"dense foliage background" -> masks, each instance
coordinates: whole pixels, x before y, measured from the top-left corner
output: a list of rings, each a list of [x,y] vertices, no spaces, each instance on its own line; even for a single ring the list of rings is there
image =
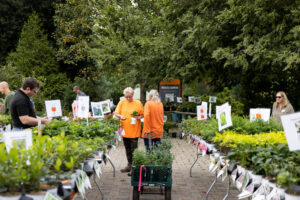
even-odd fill
[[[291,0],[254,0],[250,1],[232,0],[223,1],[219,0],[186,1],[176,0],[151,0],[147,1],[137,0],[106,0],[102,1],[90,0],[39,0],[30,2],[23,0],[5,0],[0,2],[0,81],[7,80],[13,90],[19,88],[25,77],[34,76],[42,83],[42,88],[36,98],[38,111],[43,109],[43,99],[62,99],[66,110],[75,97],[71,87],[78,84],[94,101],[113,97],[116,104],[124,87],[140,85],[143,101],[145,97],[145,91],[149,88],[156,88],[160,80],[169,80],[179,77],[183,82],[184,94],[189,95],[215,94],[228,87],[235,98],[244,104],[244,112],[248,113],[249,107],[271,107],[276,91],[285,91],[296,111],[300,106],[300,65],[300,2]]]

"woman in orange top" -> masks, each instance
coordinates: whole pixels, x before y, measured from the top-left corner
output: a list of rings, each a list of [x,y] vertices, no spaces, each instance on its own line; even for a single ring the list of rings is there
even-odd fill
[[[161,138],[163,135],[163,128],[164,124],[163,119],[164,113],[163,104],[162,104],[158,93],[157,90],[151,90],[149,94],[149,99],[145,105],[144,112],[144,124],[143,128],[142,135],[144,138],[144,143],[146,147],[147,150],[149,150],[149,145],[150,147],[149,140],[149,135],[151,138],[151,146],[152,146],[157,143],[160,143]]]
[[[115,111],[114,114],[117,118],[121,119],[121,125],[123,129],[123,140],[126,152],[127,160],[128,160],[128,164],[125,168],[121,170],[122,173],[129,172],[130,172],[132,163],[132,159],[134,150],[138,147],[138,138],[140,137],[141,129],[141,122],[140,120],[143,116],[143,107],[142,103],[138,100],[133,99],[134,92],[132,88],[130,87],[126,87],[128,88],[125,88],[123,93],[124,93],[125,98],[119,102]],[[132,114],[135,110],[137,115],[136,117],[136,121],[131,123]],[[131,176],[131,173],[127,174]]]

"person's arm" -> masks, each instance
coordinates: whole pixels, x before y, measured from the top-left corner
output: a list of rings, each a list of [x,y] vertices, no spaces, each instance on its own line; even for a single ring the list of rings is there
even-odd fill
[[[46,118],[42,118],[38,117],[38,118],[31,117],[27,115],[23,115],[25,116],[20,116],[19,118],[22,123],[22,124],[34,126],[38,125],[38,119],[41,119],[41,123],[44,124],[46,124],[50,122],[52,120],[50,120]]]
[[[115,115],[118,119],[125,120],[126,118],[120,114],[116,112],[112,113],[114,114],[114,117]]]
[[[117,119],[125,120],[126,118],[120,114],[122,109],[122,102],[120,101],[117,106],[117,108],[116,108],[114,113],[113,113],[115,117],[119,118]]]

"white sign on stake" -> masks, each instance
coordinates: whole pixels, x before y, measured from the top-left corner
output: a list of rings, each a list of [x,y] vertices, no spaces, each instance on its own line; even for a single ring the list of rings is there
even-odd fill
[[[267,108],[255,108],[257,109],[252,108],[251,110],[250,108],[250,121],[254,121],[258,119],[262,119],[262,120],[267,122],[268,120],[269,122],[270,114],[271,110]]]
[[[109,100],[101,101],[102,110],[104,114],[110,113],[111,112],[110,107],[110,100],[108,99]]]
[[[16,131],[4,132],[3,134],[3,138],[7,151],[9,152],[11,148],[15,147],[17,149],[27,149],[32,146],[32,131],[30,130],[26,130],[22,131]]]
[[[182,103],[182,97],[177,97],[177,103]]]
[[[202,100],[201,101],[201,97],[195,97],[195,103],[200,104]]]
[[[77,113],[79,118],[84,118],[88,119],[89,115],[89,96],[79,96],[78,101],[78,113]]]
[[[219,130],[220,131],[229,127],[232,126],[231,111],[231,105],[230,107],[228,103],[226,103],[220,106],[217,106],[217,112],[216,110],[218,122]]]
[[[47,100],[49,101],[45,101],[46,110],[47,114],[47,117],[50,118],[58,117],[62,116],[61,104],[60,100]]]
[[[207,119],[207,102],[201,102],[203,103],[199,106],[197,106],[197,120],[203,120]]]
[[[189,96],[188,98],[188,102],[195,102],[195,97],[193,96]]]
[[[209,96],[209,103],[216,103],[216,101],[217,97],[215,96]]]
[[[288,144],[290,152],[291,151],[293,151],[300,150],[300,112],[298,112],[296,113],[290,114],[281,116],[281,119],[285,134]]]
[[[72,108],[73,116],[74,118],[78,116],[78,101],[76,100],[75,101],[74,100],[72,104]]]
[[[91,102],[92,113],[94,118],[103,118],[104,116],[104,114],[102,108],[102,103],[100,102]]]

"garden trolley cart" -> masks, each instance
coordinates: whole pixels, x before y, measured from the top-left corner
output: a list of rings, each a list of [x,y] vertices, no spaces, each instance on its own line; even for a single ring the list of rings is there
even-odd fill
[[[132,166],[132,169],[131,184],[133,187],[133,200],[139,200],[140,194],[144,193],[143,192],[143,187],[146,186],[160,186],[161,188],[161,194],[163,194],[162,189],[164,187],[165,200],[171,200],[172,172],[172,167],[167,165],[138,165],[136,166]]]

